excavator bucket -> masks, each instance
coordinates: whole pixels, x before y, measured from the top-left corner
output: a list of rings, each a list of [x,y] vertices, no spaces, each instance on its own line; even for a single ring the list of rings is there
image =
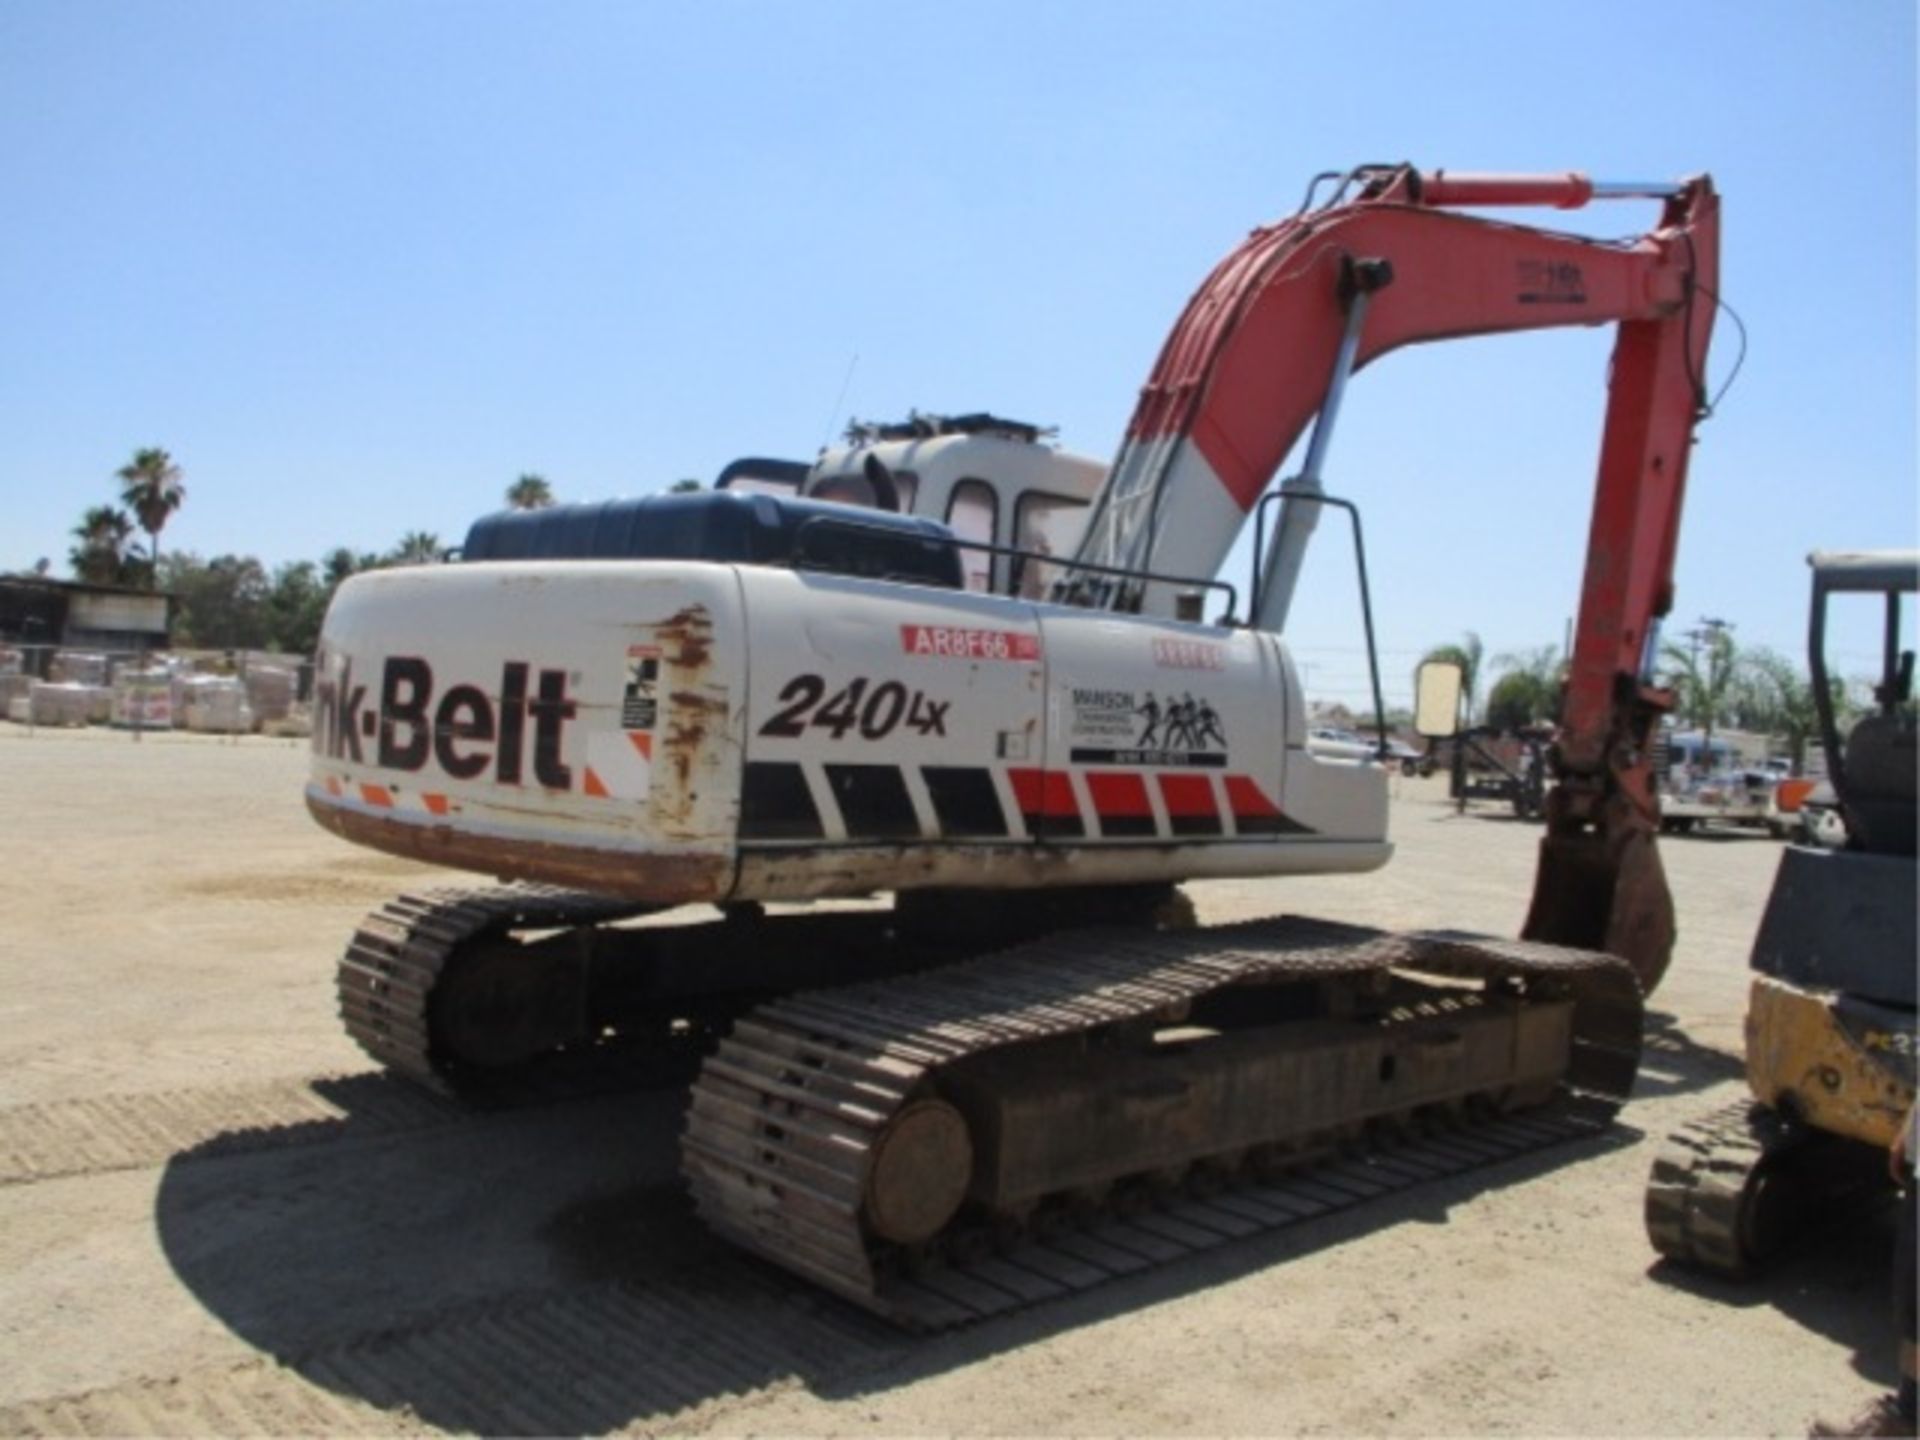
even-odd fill
[[[1534,891],[1523,934],[1528,939],[1610,953],[1630,963],[1645,995],[1654,992],[1668,968],[1676,933],[1674,903],[1652,833],[1635,827],[1613,832],[1548,834],[1542,841]]]

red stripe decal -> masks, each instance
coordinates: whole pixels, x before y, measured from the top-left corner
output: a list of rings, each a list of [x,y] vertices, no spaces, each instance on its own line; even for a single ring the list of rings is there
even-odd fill
[[[1025,768],[1016,768],[1008,772],[1019,805],[1023,813],[1051,817],[1079,817],[1079,808],[1073,792],[1069,775],[1065,772]]]
[[[1176,836],[1219,835],[1223,833],[1223,824],[1209,776],[1177,773],[1160,773],[1158,780],[1166,804],[1170,828]]]
[[[595,771],[591,766],[585,766],[584,771],[583,790],[586,795],[597,798],[610,798],[608,790]]]
[[[1087,822],[1082,818],[1069,775],[1063,771],[1049,771],[1033,768],[1018,768],[1007,771],[1016,799],[1030,834],[1039,839],[1082,837],[1086,832]]]
[[[1088,772],[1086,779],[1093,805],[1102,819],[1151,817],[1152,811],[1144,780],[1137,774],[1105,772]]]
[[[385,786],[362,782],[359,787],[363,802],[368,805],[386,808],[390,808],[395,804],[392,792]]]
[[[449,810],[449,803],[448,798],[445,794],[435,793],[423,793],[422,799],[428,811],[435,816],[445,816]]]
[[[1251,777],[1240,775],[1225,776],[1226,791],[1230,808],[1237,819],[1260,819],[1278,817],[1282,812],[1265,794]]]
[[[1170,817],[1217,816],[1218,813],[1209,776],[1163,773],[1157,778]]]
[[[1044,773],[1038,769],[1018,768],[1009,768],[1008,776],[1014,791],[1017,806],[1024,815],[1040,815]]]

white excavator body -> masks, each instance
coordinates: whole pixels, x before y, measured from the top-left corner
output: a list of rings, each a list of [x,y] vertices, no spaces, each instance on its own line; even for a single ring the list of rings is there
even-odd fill
[[[1250,630],[1110,614],[961,589],[774,565],[651,560],[472,561],[383,571],[352,578],[335,599],[320,649],[309,807],[324,824],[357,841],[411,857],[658,903],[802,899],[924,887],[1020,888],[1371,869],[1387,861],[1385,770],[1311,755],[1300,683],[1277,636]],[[769,501],[717,496],[698,499],[764,507]]]

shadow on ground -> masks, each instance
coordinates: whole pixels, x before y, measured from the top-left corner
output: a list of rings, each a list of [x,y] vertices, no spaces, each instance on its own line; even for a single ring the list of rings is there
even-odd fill
[[[1870,1383],[1890,1389],[1897,1383],[1896,1347],[1898,1336],[1891,1295],[1893,1264],[1899,1205],[1890,1192],[1856,1200],[1810,1226],[1796,1244],[1752,1280],[1736,1281],[1699,1273],[1662,1258],[1647,1271],[1654,1281],[1730,1307],[1770,1307],[1804,1328],[1849,1349],[1855,1371]]]
[[[1744,1075],[1744,1063],[1740,1057],[1696,1043],[1671,1013],[1651,1009],[1645,1012],[1641,1061],[1634,1088],[1635,1098],[1643,1100],[1706,1090]]]
[[[1466,1200],[1637,1140],[1628,1126],[1406,1190],[943,1336],[911,1337],[715,1240],[698,1224],[676,1176],[681,1089],[663,1089],[475,1116],[442,1106],[395,1106],[396,1082],[369,1076],[329,1083],[327,1098],[345,1114],[282,1138],[254,1129],[240,1147],[225,1135],[174,1156],[161,1175],[155,1218],[162,1247],[177,1275],[209,1312],[274,1361],[337,1393],[438,1426],[487,1434],[592,1434],[665,1422],[717,1400],[794,1382],[828,1399],[885,1390],[1401,1224],[1441,1224]]]

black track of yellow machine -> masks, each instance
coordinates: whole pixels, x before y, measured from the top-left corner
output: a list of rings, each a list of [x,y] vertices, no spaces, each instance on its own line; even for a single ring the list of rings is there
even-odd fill
[[[1629,1093],[1638,1064],[1642,1002],[1631,968],[1606,954],[1444,933],[1393,934],[1309,920],[1282,919],[1158,935],[1116,930],[1070,932],[944,969],[786,998],[747,1013],[704,1064],[693,1092],[682,1160],[701,1217],[723,1236],[894,1321],[935,1328],[1004,1311],[1392,1190],[1603,1128]]]

